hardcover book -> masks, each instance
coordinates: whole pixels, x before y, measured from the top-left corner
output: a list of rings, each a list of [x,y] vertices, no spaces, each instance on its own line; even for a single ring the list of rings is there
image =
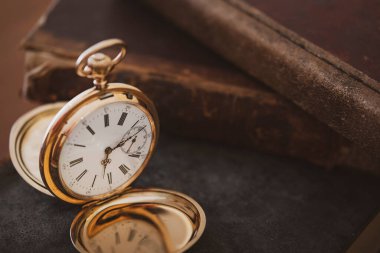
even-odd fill
[[[380,85],[378,81],[380,77],[379,69],[380,65],[378,45],[380,38],[378,30],[378,15],[380,8],[378,1],[335,0],[331,1],[295,0],[288,1],[276,0],[267,1],[259,0],[212,0],[208,1],[196,0],[170,0],[166,1],[146,0],[147,3],[216,52],[289,99],[306,111],[342,135],[377,155],[380,149]]]
[[[249,147],[269,153],[300,158],[325,167],[346,166],[375,172],[379,171],[379,159],[360,148],[328,127],[258,80],[249,76],[212,52],[140,3],[133,1],[79,1],[68,0],[59,2],[48,11],[36,28],[30,34],[23,44],[26,51],[26,81],[22,93],[29,99],[42,102],[48,102],[68,99],[91,85],[89,81],[75,76],[74,62],[80,51],[97,41],[111,37],[118,37],[128,42],[130,50],[127,54],[127,60],[116,69],[117,78],[136,85],[153,98],[157,106],[163,131],[196,139],[202,139],[239,146]],[[70,20],[66,17],[70,12]]]

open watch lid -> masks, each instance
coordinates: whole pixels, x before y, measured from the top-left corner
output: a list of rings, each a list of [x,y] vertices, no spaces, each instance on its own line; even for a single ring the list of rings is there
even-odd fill
[[[133,189],[114,199],[108,200],[100,205],[93,205],[83,209],[77,216],[73,222],[71,228],[71,235],[72,241],[76,248],[81,252],[110,252],[114,253],[143,252],[155,252],[160,253],[179,252],[183,252],[191,247],[200,237],[205,227],[205,215],[199,204],[189,197],[183,194],[177,192],[160,189]]]
[[[19,175],[30,185],[41,192],[51,196],[53,196],[51,192],[46,187],[42,179],[39,166],[40,151],[48,127],[52,120],[65,103],[63,101],[58,103],[48,104],[40,106],[28,112],[20,117],[13,125],[10,134],[9,147],[11,160]]]

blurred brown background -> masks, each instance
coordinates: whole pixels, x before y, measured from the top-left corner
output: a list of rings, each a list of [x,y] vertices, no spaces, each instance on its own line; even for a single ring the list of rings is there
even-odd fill
[[[365,152],[346,139],[258,80],[248,75],[205,47],[186,32],[175,27],[176,22],[167,20],[137,1],[131,0],[68,0],[60,1],[50,13],[45,12],[51,0],[15,1],[2,4],[0,12],[1,57],[0,66],[3,89],[0,93],[0,159],[7,157],[9,131],[14,121],[35,105],[21,99],[20,93],[24,76],[24,52],[29,49],[29,61],[58,48],[62,54],[51,54],[57,60],[63,58],[75,60],[75,56],[89,45],[102,39],[116,37],[127,41],[131,50],[123,68],[119,69],[116,80],[137,83],[155,103],[160,113],[160,122],[164,133],[161,138],[157,155],[151,161],[149,170],[138,185],[155,186],[181,191],[195,198],[206,210],[208,221],[206,232],[191,252],[248,252],[344,252],[380,209],[380,181],[378,177],[351,170],[349,166],[380,174],[380,160],[373,161]],[[11,162],[7,159],[0,165],[0,224],[0,252],[62,252],[73,251],[68,234],[73,217],[77,214],[78,208],[58,201],[47,201],[47,197],[35,191],[18,176]],[[82,80],[80,88],[73,63],[71,67],[56,65],[49,71],[53,74],[29,77],[29,88],[34,91],[34,101],[47,102],[48,97],[69,99],[89,85],[88,80]],[[320,24],[317,18],[305,24],[304,16],[309,14],[295,5],[286,5],[302,14],[297,16],[284,14],[276,3],[281,0],[270,0],[273,10],[310,32],[316,31],[311,26]],[[159,7],[171,3],[190,12],[185,3],[214,3],[218,1],[186,0],[154,1]],[[344,0],[323,1],[317,0],[295,0],[301,7],[303,2],[312,2],[336,13],[345,8],[330,8],[332,2],[339,1],[344,7]],[[44,12],[48,17],[44,25],[32,32],[33,27]],[[253,150],[227,146],[245,140]],[[275,76],[277,69],[264,64],[269,77]],[[25,43],[23,51],[19,44],[29,31],[32,35]],[[285,70],[302,64],[296,59],[285,66]],[[220,26],[215,30],[230,34],[230,30],[222,30],[230,26]],[[329,40],[335,41],[334,33],[326,33]],[[250,45],[254,45],[263,38],[257,36]],[[34,60],[35,66],[28,65],[30,71],[41,63]],[[205,9],[200,9],[192,14],[203,15]],[[334,166],[339,168],[333,170],[322,169]],[[216,8],[209,8],[211,15]],[[224,142],[229,135],[230,142]],[[284,38],[277,36],[278,41]]]
[[[0,70],[0,81],[2,89],[0,93],[0,159],[8,155],[8,141],[10,128],[15,120],[34,105],[20,98],[20,90],[23,82],[24,64],[24,53],[20,46],[22,40],[38,20],[41,15],[49,6],[50,0],[35,0],[31,1],[19,0],[9,0],[2,3],[0,10]]]

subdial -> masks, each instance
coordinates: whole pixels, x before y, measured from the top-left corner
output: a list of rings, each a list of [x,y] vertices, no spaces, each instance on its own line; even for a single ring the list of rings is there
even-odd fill
[[[145,126],[136,126],[126,133],[124,137],[126,139],[128,139],[121,148],[124,153],[129,154],[133,154],[140,153],[141,149],[144,147],[147,142],[148,137],[148,133]]]

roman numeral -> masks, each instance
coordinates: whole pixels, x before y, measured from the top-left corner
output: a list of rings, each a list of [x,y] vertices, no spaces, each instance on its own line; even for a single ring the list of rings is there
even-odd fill
[[[102,248],[101,250],[100,246],[97,246],[96,251],[95,249],[95,253],[103,253]]]
[[[87,173],[87,169],[83,171],[76,179],[76,181],[78,181]]]
[[[123,112],[118,122],[118,125],[122,126],[123,125],[125,120],[127,116],[127,113],[125,112]]]
[[[75,144],[74,145],[74,146],[81,147],[87,147],[85,145]]]
[[[93,136],[95,134],[94,130],[89,126],[87,126],[86,128]]]
[[[72,167],[82,162],[83,162],[83,158],[80,158],[76,159],[70,162],[70,167]]]
[[[108,174],[107,172],[108,183],[111,184],[112,184],[112,174],[110,171]]]
[[[136,234],[136,230],[132,229],[130,232],[129,236],[128,237],[128,241],[132,241]]]
[[[91,186],[92,188],[94,185],[95,181],[97,177],[97,175],[95,175]]]
[[[124,175],[130,170],[125,164],[123,164],[119,166],[119,168]]]
[[[146,235],[140,240],[139,244],[140,243],[148,238],[148,236]]]
[[[120,237],[119,232],[116,232],[115,235],[115,242],[116,244],[120,244]]]
[[[108,127],[109,125],[109,114],[105,114],[104,117],[104,123],[105,127]]]
[[[130,157],[138,158],[141,156],[138,154],[129,154]]]

